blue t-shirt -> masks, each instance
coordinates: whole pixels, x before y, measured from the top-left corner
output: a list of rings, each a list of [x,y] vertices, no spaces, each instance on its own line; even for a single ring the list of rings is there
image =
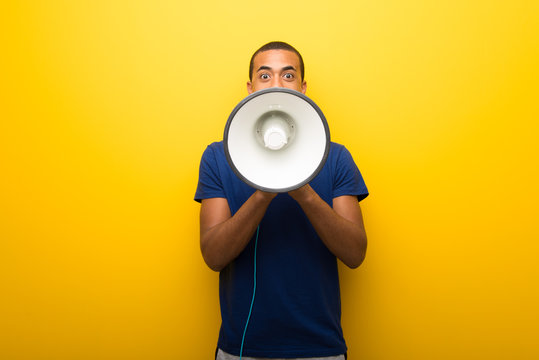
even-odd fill
[[[257,254],[257,284],[256,297],[245,339],[243,356],[275,358],[319,357],[343,354],[347,351],[340,322],[341,307],[337,260],[322,242],[298,203],[284,192],[276,196],[270,204],[260,224]],[[217,346],[232,355],[239,355],[242,337],[252,298],[255,236],[239,256],[220,272],[220,302],[222,322]],[[255,190],[236,177],[226,159],[222,142],[216,142],[207,147],[202,157],[198,185],[195,196],[196,201],[209,198],[226,198],[233,216]],[[369,194],[364,181],[348,150],[342,145],[331,143],[328,158],[323,168],[310,184],[320,197],[331,206],[333,198],[345,195],[355,195],[359,202]]]

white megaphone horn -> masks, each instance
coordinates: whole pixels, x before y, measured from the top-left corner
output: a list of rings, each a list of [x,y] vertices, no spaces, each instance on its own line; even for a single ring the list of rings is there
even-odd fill
[[[236,175],[247,184],[257,189],[269,192],[287,192],[298,188],[310,182],[320,171],[324,165],[328,155],[330,146],[330,137],[328,124],[320,108],[310,99],[300,92],[285,88],[269,88],[252,93],[241,101],[234,109],[228,119],[224,134],[224,149],[227,160]]]

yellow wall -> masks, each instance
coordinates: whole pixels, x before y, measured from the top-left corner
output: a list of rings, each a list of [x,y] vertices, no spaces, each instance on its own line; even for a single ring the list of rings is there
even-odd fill
[[[227,115],[244,96],[249,56],[257,47],[270,40],[286,40],[302,51],[306,62],[307,94],[323,109],[329,121],[333,140],[348,145],[365,178],[372,195],[362,204],[369,238],[368,259],[357,271],[342,269],[343,324],[352,359],[539,359],[538,223],[539,7],[535,0],[479,1],[287,1],[104,1],[24,1],[0,4],[0,359],[211,359],[219,326],[217,275],[205,267],[198,248],[198,204],[192,200],[197,181],[199,159],[207,143],[221,139]]]

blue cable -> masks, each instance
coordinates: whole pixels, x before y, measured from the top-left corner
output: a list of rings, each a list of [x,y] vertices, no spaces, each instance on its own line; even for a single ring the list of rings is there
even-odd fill
[[[242,359],[242,357],[244,342],[247,329],[251,315],[255,298],[256,290],[256,274],[257,264],[256,260],[257,256],[257,245],[258,241],[259,229],[260,225],[257,228],[255,243],[254,256],[254,282],[252,299],[249,312],[245,326],[242,339],[239,358]]]

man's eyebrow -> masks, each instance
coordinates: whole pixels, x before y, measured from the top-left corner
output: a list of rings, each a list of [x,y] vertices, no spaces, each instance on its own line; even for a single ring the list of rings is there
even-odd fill
[[[295,67],[291,66],[285,66],[287,67],[283,67],[282,70],[283,71],[289,70],[293,70],[296,71]]]
[[[263,65],[264,66],[260,66],[257,71],[257,72],[263,70],[271,70],[271,67]]]
[[[282,68],[281,71],[283,71],[292,70],[297,71],[294,66],[289,65]],[[262,66],[260,66],[257,71],[258,72],[262,70],[272,70],[272,68],[268,66],[264,65]]]

